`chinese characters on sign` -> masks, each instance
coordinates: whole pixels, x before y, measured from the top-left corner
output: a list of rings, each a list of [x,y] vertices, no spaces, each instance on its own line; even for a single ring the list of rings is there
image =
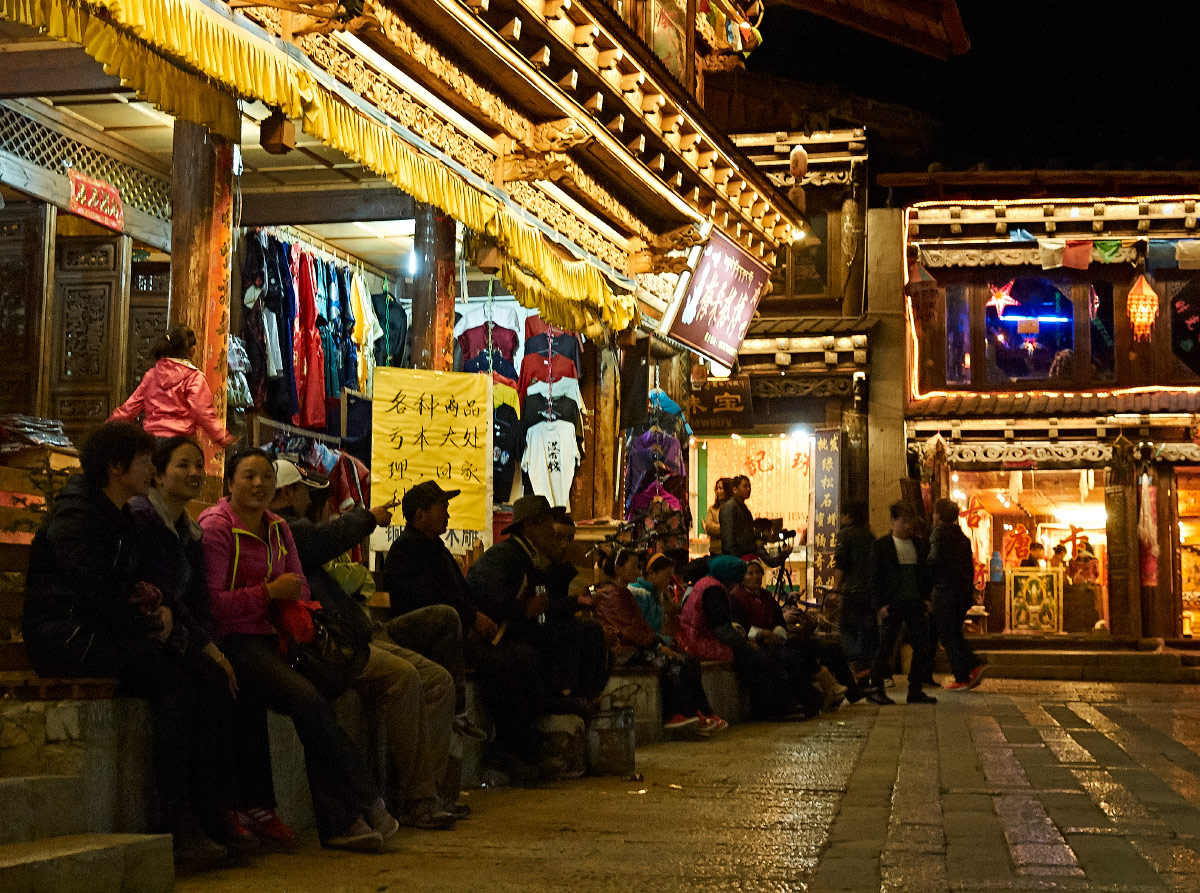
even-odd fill
[[[753,423],[750,382],[748,376],[739,376],[726,379],[710,379],[694,389],[687,406],[687,417],[696,431],[727,431],[751,428]]]
[[[123,205],[120,193],[116,187],[102,180],[89,177],[72,169],[67,172],[70,185],[70,197],[69,208],[70,212],[94,221],[108,228],[120,232],[124,231]]]
[[[833,557],[836,547],[836,539],[840,524],[840,457],[841,433],[838,428],[826,429],[817,429],[815,433],[815,446],[812,453],[812,523],[808,542],[812,550],[813,559],[814,584],[833,587],[834,573]]]
[[[764,264],[718,231],[713,230],[678,309],[667,330],[667,334],[704,355],[727,367],[732,367],[749,324],[768,281],[770,271]]]
[[[450,528],[443,540],[455,552],[468,551],[481,532],[491,531],[490,481],[493,425],[491,413],[490,376],[467,373],[449,373],[382,367],[375,372],[372,417],[372,501],[377,505],[400,499],[413,485],[432,479],[443,489],[462,491],[450,504]],[[385,549],[400,531],[398,527],[377,531],[372,540],[373,548]],[[403,524],[398,510],[394,522]]]
[[[748,505],[755,516],[761,518],[780,518],[786,528],[802,531],[808,526],[810,474],[809,438],[751,437],[732,438],[712,437],[704,441],[708,488],[707,500],[711,500],[712,486],[718,478],[745,475],[751,479],[752,493]],[[698,520],[702,523],[706,510],[703,500],[698,507]]]

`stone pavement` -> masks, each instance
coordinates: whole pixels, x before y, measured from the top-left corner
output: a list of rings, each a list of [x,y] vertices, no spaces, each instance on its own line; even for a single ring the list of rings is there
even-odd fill
[[[178,881],[180,893],[336,891],[652,891],[915,891],[982,890],[1200,891],[1200,688],[1194,686],[989,680],[977,692],[943,695],[938,706],[850,707],[808,723],[743,724],[710,741],[669,742],[638,750],[638,767],[645,780],[585,779],[528,790],[498,789],[470,793],[475,816],[449,833],[401,831],[393,852],[377,857],[319,851],[313,840],[299,854],[262,856],[249,866]]]

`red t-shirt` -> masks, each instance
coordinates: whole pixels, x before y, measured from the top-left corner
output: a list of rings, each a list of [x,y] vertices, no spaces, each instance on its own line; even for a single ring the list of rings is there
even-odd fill
[[[523,403],[528,386],[535,381],[553,382],[564,378],[578,379],[577,365],[571,359],[558,354],[548,357],[538,354],[526,355],[521,365],[519,380],[519,392]]]

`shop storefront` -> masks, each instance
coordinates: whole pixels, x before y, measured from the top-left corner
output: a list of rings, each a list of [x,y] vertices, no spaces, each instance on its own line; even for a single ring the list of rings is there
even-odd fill
[[[976,547],[977,626],[993,633],[1188,638],[1196,612],[1195,439],[1200,397],[1200,368],[1193,332],[1200,317],[1188,219],[1194,198],[1176,198],[921,204],[908,211],[908,316],[911,384],[906,411],[910,475],[922,481],[925,502],[947,495],[961,504],[963,525]]]

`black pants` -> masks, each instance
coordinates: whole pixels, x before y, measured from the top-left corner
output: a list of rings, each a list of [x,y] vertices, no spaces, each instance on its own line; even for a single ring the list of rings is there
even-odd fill
[[[846,655],[854,670],[868,669],[873,666],[878,648],[879,630],[875,612],[868,602],[864,607],[856,598],[853,608],[848,597],[847,602],[843,607],[839,621],[839,632]]]
[[[852,700],[859,698],[859,686],[842,645],[835,638],[819,635],[813,637],[808,643],[820,664],[830,671],[840,685],[847,689],[847,697]]]
[[[212,825],[219,809],[229,807],[234,799],[232,765],[235,761],[235,740],[231,717],[232,700],[224,673],[210,659],[194,651],[182,654],[162,646],[141,649],[117,671],[123,693],[146,698],[151,712],[154,778],[162,809],[162,827],[168,831],[175,829],[183,816],[191,812],[206,825]]]
[[[239,680],[240,697],[250,704],[269,709],[291,718],[304,748],[307,776],[321,839],[325,840],[344,831],[357,819],[364,816],[380,795],[364,755],[338,722],[332,705],[300,674],[287,665],[278,650],[275,636],[231,635],[222,640],[221,647],[234,667]]]
[[[664,718],[668,719],[676,715],[694,716],[699,712],[707,716],[712,715],[713,711],[702,683],[702,671],[701,663],[693,657],[684,655],[682,659],[667,655],[661,673],[663,710]]]
[[[968,682],[972,671],[980,664],[980,660],[965,639],[962,627],[971,604],[964,599],[948,599],[934,598],[933,615],[937,629],[937,636],[946,651],[956,682]]]
[[[881,687],[885,679],[891,676],[891,660],[902,631],[907,630],[908,640],[913,652],[908,678],[910,694],[919,693],[923,681],[927,679],[931,671],[929,644],[929,616],[924,602],[905,600],[891,605],[886,616],[880,624],[880,641],[872,676],[874,686]]]
[[[549,617],[545,624],[539,626],[529,641],[541,654],[549,692],[553,695],[568,694],[575,697],[590,700],[597,698],[604,690],[611,671],[611,657],[602,626],[598,621],[569,616]]]
[[[533,645],[505,637],[498,645],[470,640],[467,645],[467,661],[476,668],[486,708],[496,727],[495,756],[516,758],[535,765],[540,761],[540,738],[536,725],[537,719],[547,711],[547,694],[541,667],[541,657]]]
[[[746,642],[733,645],[735,670],[749,690],[751,715],[756,718],[767,718],[802,711],[810,716],[819,713],[823,698],[813,684],[812,680],[818,666],[811,653],[781,645],[757,647]]]

